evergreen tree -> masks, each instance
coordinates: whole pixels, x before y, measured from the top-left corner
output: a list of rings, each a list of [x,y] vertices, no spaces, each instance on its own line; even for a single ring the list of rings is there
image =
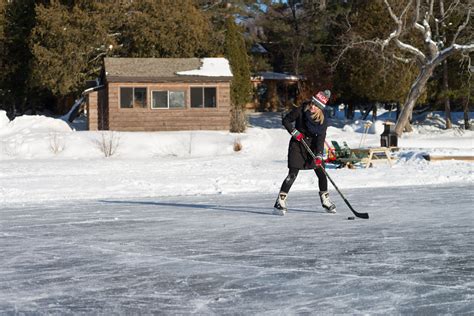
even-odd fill
[[[231,67],[233,75],[231,86],[231,123],[230,132],[243,132],[246,128],[245,105],[250,99],[252,91],[252,88],[250,80],[250,74],[247,54],[244,40],[233,19],[229,17],[226,21],[226,30],[225,53]]]
[[[12,116],[23,113],[29,109],[35,110],[34,105],[29,99],[35,94],[30,88],[31,78],[30,74],[31,70],[31,63],[32,55],[28,43],[29,38],[31,31],[35,24],[35,0],[17,0],[3,4],[5,12],[4,31],[5,40],[3,44],[3,54],[2,73],[5,80],[2,83],[4,109]]]
[[[294,4],[284,3],[273,3],[268,8],[266,14],[261,17],[258,22],[264,31],[264,41],[271,55],[271,62],[274,71],[281,72],[290,72],[298,74],[300,68],[298,63],[301,50],[306,43],[306,39],[303,40],[303,36],[302,32],[306,32],[305,27],[302,26],[304,18],[301,13],[301,9]]]
[[[303,66],[305,70],[304,75],[309,79],[309,83],[313,85],[310,92],[314,93],[315,90],[330,88],[332,92],[332,102],[346,97],[347,91],[338,89],[338,85],[340,81],[336,67],[337,63],[337,54],[339,47],[338,45],[341,37],[345,35],[347,31],[345,23],[349,14],[351,9],[350,2],[337,0],[323,0],[325,1],[314,2],[310,5],[308,5],[306,10],[310,13],[309,22],[309,44]]]
[[[412,63],[405,63],[392,59],[385,58],[381,49],[376,43],[364,42],[359,45],[354,45],[342,58],[337,67],[337,79],[335,83],[336,87],[346,102],[394,102],[403,103],[411,85],[416,76],[416,66]],[[339,39],[340,44],[349,39],[356,41],[361,38],[375,38],[387,32],[389,26],[383,22],[390,18],[382,1],[359,1],[354,4],[348,16],[348,22],[350,26],[350,31],[342,35]],[[384,52],[392,55],[391,46]]]
[[[37,24],[33,31],[30,43],[34,57],[32,74],[36,87],[51,91],[58,99],[59,112],[65,112],[72,103],[74,97],[82,91],[86,80],[95,78],[101,69],[103,56],[136,57],[201,57],[213,55],[214,49],[208,40],[214,36],[209,21],[190,0],[176,2],[169,0],[154,1],[150,0],[117,2],[112,0],[92,1],[81,0],[73,1],[52,0],[46,4],[36,6]]]
[[[213,46],[218,49],[217,54],[224,54],[223,49],[225,40],[226,28],[226,21],[227,17],[233,16],[235,20],[245,24],[245,21],[255,18],[256,15],[262,13],[262,9],[272,0],[194,0],[200,10],[211,22],[213,29],[213,36],[210,40]]]
[[[306,78],[305,84],[299,86],[299,98],[308,98],[316,89],[333,88],[333,74],[331,63],[334,56],[334,46],[336,42],[336,37],[341,32],[338,28],[341,20],[345,19],[344,14],[348,10],[346,5],[340,1],[308,1],[295,0],[270,3],[266,14],[260,19],[259,23],[263,28],[265,36],[265,44],[270,52],[273,69],[280,72],[288,72],[300,75]]]
[[[36,10],[37,23],[32,32],[30,43],[34,58],[33,66],[31,74],[34,79],[34,84],[37,88],[49,91],[58,99],[57,111],[64,114],[73,103],[73,98],[81,92],[85,85],[86,80],[93,79],[98,75],[102,62],[102,57],[113,52],[109,50],[115,46],[114,37],[108,36],[108,26],[104,21],[100,11],[104,9],[100,3],[95,4],[91,2],[83,4],[63,4],[59,1],[55,0],[46,5],[37,5]],[[111,1],[106,8],[110,8]]]
[[[127,14],[128,19],[123,29],[122,42],[124,49],[128,56],[141,57],[201,57],[213,55],[217,47],[212,44],[211,40],[214,36],[212,26],[207,18],[196,6],[191,0],[183,0],[178,2],[171,0],[144,0],[137,2],[133,2]]]
[[[433,105],[432,108],[439,111],[445,110],[445,100],[448,99],[452,104],[452,111],[464,111],[464,128],[469,129],[471,128],[469,120],[469,108],[473,108],[474,94],[474,77],[467,67],[469,65],[468,61],[463,60],[461,56],[454,56],[448,64],[447,74],[448,84],[448,89],[445,88],[443,80],[444,74],[444,70],[440,66],[435,73],[433,82],[429,87],[430,92],[431,92],[429,101]]]
[[[6,93],[5,89],[6,71],[6,66],[7,62],[6,57],[5,43],[6,39],[5,33],[6,19],[6,6],[7,2],[3,0],[0,0],[0,109],[6,109],[5,99]]]

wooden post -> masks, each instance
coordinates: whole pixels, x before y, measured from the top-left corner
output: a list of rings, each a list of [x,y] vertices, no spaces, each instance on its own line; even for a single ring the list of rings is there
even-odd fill
[[[91,131],[97,131],[98,129],[98,93],[99,92],[96,91],[89,93],[87,97],[87,109],[88,125],[88,129]]]

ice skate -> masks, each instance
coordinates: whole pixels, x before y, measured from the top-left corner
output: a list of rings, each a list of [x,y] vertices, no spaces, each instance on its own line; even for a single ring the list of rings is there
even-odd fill
[[[276,215],[284,216],[286,214],[287,210],[286,197],[287,199],[287,193],[281,192],[278,195],[277,199],[274,206],[273,214]]]
[[[320,195],[321,203],[326,212],[331,213],[336,213],[336,208],[335,204],[331,201],[329,197],[329,193],[326,191],[322,191],[318,194]]]

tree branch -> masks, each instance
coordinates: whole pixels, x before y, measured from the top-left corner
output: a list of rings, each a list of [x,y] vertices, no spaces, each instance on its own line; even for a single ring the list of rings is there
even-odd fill
[[[358,46],[368,46],[371,44],[375,46],[379,45],[380,44],[376,41],[372,40],[362,40],[364,41],[352,42],[348,43],[344,45],[342,50],[340,50],[337,56],[333,62],[331,64],[331,68],[334,70],[339,63],[340,61],[347,51],[354,48]]]
[[[473,43],[466,45],[462,45],[454,44],[441,51],[438,56],[434,59],[433,58],[432,64],[436,65],[440,63],[453,54],[458,52],[463,53],[465,53],[474,52],[474,43]]]
[[[471,11],[472,13],[472,9],[470,6],[467,14],[466,19],[466,20],[463,24],[459,26],[457,31],[454,36],[452,41],[452,45],[455,45],[455,42],[457,38],[461,32],[468,24],[470,17]]]
[[[399,61],[404,62],[402,63],[408,64],[414,61],[410,58],[406,58],[392,54],[392,58]]]
[[[433,16],[434,8],[434,0],[431,0],[430,3],[430,7],[428,15],[431,16]]]
[[[450,15],[459,4],[460,0],[456,0],[451,3],[446,11],[445,17],[442,18],[444,19],[450,16]]]
[[[397,46],[401,49],[408,52],[414,54],[422,63],[426,58],[424,53],[415,47],[406,43],[402,42],[399,38],[403,30],[403,26],[402,17],[407,13],[409,8],[412,4],[413,0],[410,0],[406,7],[404,9],[400,16],[400,18],[396,16],[388,1],[389,0],[383,0],[388,10],[390,15],[397,25],[397,29],[390,34],[388,38],[382,41],[382,51],[393,39]],[[417,7],[418,5],[417,14],[417,18],[419,13],[418,8],[419,10],[419,0],[417,0]],[[424,32],[425,28],[417,23],[415,19],[415,25],[418,24]]]
[[[427,45],[431,55],[433,58],[437,55],[439,51],[437,46],[435,42],[433,41],[432,36],[431,28],[427,19],[425,18],[423,21],[423,23],[425,31],[424,36],[425,40],[425,44]]]
[[[424,53],[422,51],[415,47],[411,45],[407,44],[403,42],[398,39],[396,39],[395,42],[399,48],[415,55],[419,61],[423,63],[426,59],[426,57]]]
[[[418,22],[420,19],[420,0],[417,0],[416,7],[416,14],[415,19],[413,24],[414,28],[421,32],[423,35],[425,32],[425,28],[420,24]]]

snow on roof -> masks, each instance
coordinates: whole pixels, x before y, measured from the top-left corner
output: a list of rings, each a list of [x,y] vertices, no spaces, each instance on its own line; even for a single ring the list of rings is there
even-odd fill
[[[225,58],[202,58],[201,60],[202,64],[200,68],[192,70],[176,72],[177,75],[186,75],[199,76],[222,77],[233,77],[228,60]]]

